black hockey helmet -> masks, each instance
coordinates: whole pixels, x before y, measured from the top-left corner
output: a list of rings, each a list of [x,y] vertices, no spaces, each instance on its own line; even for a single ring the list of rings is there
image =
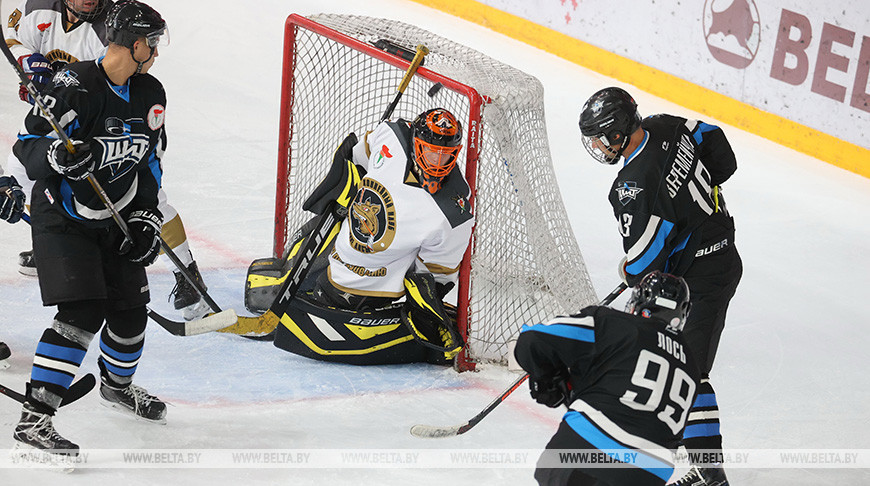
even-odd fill
[[[88,0],[81,2],[73,2],[72,0],[63,0],[63,3],[68,10],[79,19],[88,22],[93,22],[100,19],[103,14],[107,11],[108,7],[112,5],[112,2],[108,0]],[[78,7],[73,4],[78,3]],[[85,10],[90,6],[90,10]]]
[[[637,110],[637,104],[630,94],[618,87],[608,87],[593,94],[585,103],[581,111],[579,124],[583,139],[584,146],[593,158],[604,164],[615,164],[619,159],[629,143],[631,135],[641,126],[641,117]]]
[[[421,183],[432,195],[441,189],[441,180],[447,176],[455,166],[457,157],[462,147],[462,128],[461,124],[450,111],[443,108],[436,108],[425,111],[418,116],[411,125],[414,147],[414,156],[418,174],[421,178]]]
[[[147,44],[152,50],[161,44],[168,44],[166,23],[157,11],[144,3],[133,0],[124,0],[115,4],[109,12],[106,19],[107,33],[107,41],[132,49],[135,42],[144,36]]]
[[[668,323],[668,327],[676,332],[681,332],[690,309],[689,295],[689,288],[683,278],[656,270],[646,274],[634,289],[626,305],[626,312],[645,317],[655,317]]]

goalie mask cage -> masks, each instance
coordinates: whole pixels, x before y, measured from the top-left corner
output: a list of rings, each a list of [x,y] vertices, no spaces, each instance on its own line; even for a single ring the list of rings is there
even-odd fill
[[[414,26],[392,20],[348,15],[318,15],[308,18],[293,14],[286,20],[280,122],[274,252],[280,258],[290,237],[311,215],[300,210],[303,201],[327,172],[336,146],[351,130],[361,135],[375,127],[394,96],[410,61],[372,45],[383,38],[412,52],[419,43],[430,49],[391,117],[412,120],[425,109],[441,107],[451,110],[466,130],[459,164],[473,192],[470,202],[477,218],[472,240],[461,265],[457,299],[459,329],[467,338],[467,347],[457,359],[458,370],[472,369],[477,361],[507,362],[508,342],[524,324],[535,324],[556,315],[575,312],[597,300],[560,196],[550,157],[545,126],[542,85],[536,78],[464,46]]]

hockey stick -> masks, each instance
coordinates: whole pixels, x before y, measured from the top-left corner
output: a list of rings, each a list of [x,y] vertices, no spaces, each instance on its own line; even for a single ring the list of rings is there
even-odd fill
[[[329,240],[330,233],[347,216],[347,209],[333,202],[318,218],[313,230],[298,253],[298,257],[279,290],[278,295],[268,310],[260,316],[252,317],[239,316],[237,323],[219,331],[251,337],[266,337],[274,332],[292,300],[295,296],[315,259],[323,250]],[[387,108],[380,121],[382,122],[390,117],[417,69],[429,51],[424,45],[418,45],[416,52],[398,88],[396,96]]]
[[[89,393],[96,386],[96,380],[93,374],[89,373],[78,380],[71,384],[64,396],[60,404],[61,407],[71,404]],[[5,395],[23,404],[27,400],[25,395],[10,389],[0,384],[0,393]]]
[[[410,433],[416,437],[421,438],[442,438],[451,437],[463,434],[475,426],[481,421],[519,387],[524,382],[530,377],[527,372],[515,381],[483,410],[469,420],[462,424],[453,426],[437,426],[418,424],[411,427]],[[613,302],[628,286],[623,282],[616,288],[597,305],[602,306],[606,306]]]
[[[399,86],[395,97],[385,111],[380,120],[382,122],[386,120],[391,116],[399,101],[417,69],[423,61],[424,57],[430,52],[424,45],[417,45],[414,57],[411,61],[410,65],[403,78]]]
[[[154,320],[174,334],[184,336],[213,331],[237,322],[235,312],[231,309],[223,312],[207,293],[205,289],[190,273],[164,240],[160,237],[161,248],[185,278],[199,293],[215,313],[203,319],[183,323],[176,323],[168,319]],[[18,63],[5,41],[5,37],[0,30],[0,48],[18,76],[44,117],[49,123],[70,154],[75,153],[75,148],[71,141],[47,107],[32,81],[27,76],[23,69]],[[113,219],[122,231],[129,242],[133,241],[127,225],[104,190],[94,176],[89,173],[86,178],[98,196],[111,214]],[[158,315],[154,312],[149,310],[149,315]],[[163,324],[173,324],[172,329]],[[178,330],[178,324],[184,326]],[[25,219],[29,224],[29,218]]]
[[[235,313],[230,310],[208,315],[202,318],[194,320],[182,322],[176,321],[166,318],[149,308],[147,308],[147,315],[154,321],[173,335],[180,336],[188,336],[211,332],[221,329],[234,324],[237,320]],[[29,216],[23,219],[26,223],[31,224]]]

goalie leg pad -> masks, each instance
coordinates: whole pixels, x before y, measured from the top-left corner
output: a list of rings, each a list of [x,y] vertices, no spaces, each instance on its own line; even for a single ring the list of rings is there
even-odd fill
[[[247,273],[244,298],[245,306],[252,313],[261,314],[268,310],[276,299],[283,284],[295,264],[297,254],[314,228],[316,220],[312,218],[302,226],[294,235],[293,241],[286,249],[282,258],[263,258],[255,260],[250,265]],[[317,256],[300,287],[300,293],[312,289],[318,277],[328,266],[328,255],[331,249],[340,226],[336,226],[328,238],[321,253]]]
[[[274,342],[275,346],[295,354],[313,359],[357,365],[371,365],[398,364],[430,361],[428,350],[416,343],[414,338],[402,324],[400,315],[401,303],[372,311],[348,311],[315,303],[306,295],[301,295],[291,302],[277,329]]]

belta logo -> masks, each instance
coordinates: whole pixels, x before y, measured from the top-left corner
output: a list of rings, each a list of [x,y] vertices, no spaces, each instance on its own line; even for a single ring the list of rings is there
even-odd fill
[[[720,62],[729,66],[739,69],[745,68],[751,64],[757,55],[760,43],[761,31],[758,10],[754,0],[706,0],[704,5],[703,26],[706,44],[713,57]]]

